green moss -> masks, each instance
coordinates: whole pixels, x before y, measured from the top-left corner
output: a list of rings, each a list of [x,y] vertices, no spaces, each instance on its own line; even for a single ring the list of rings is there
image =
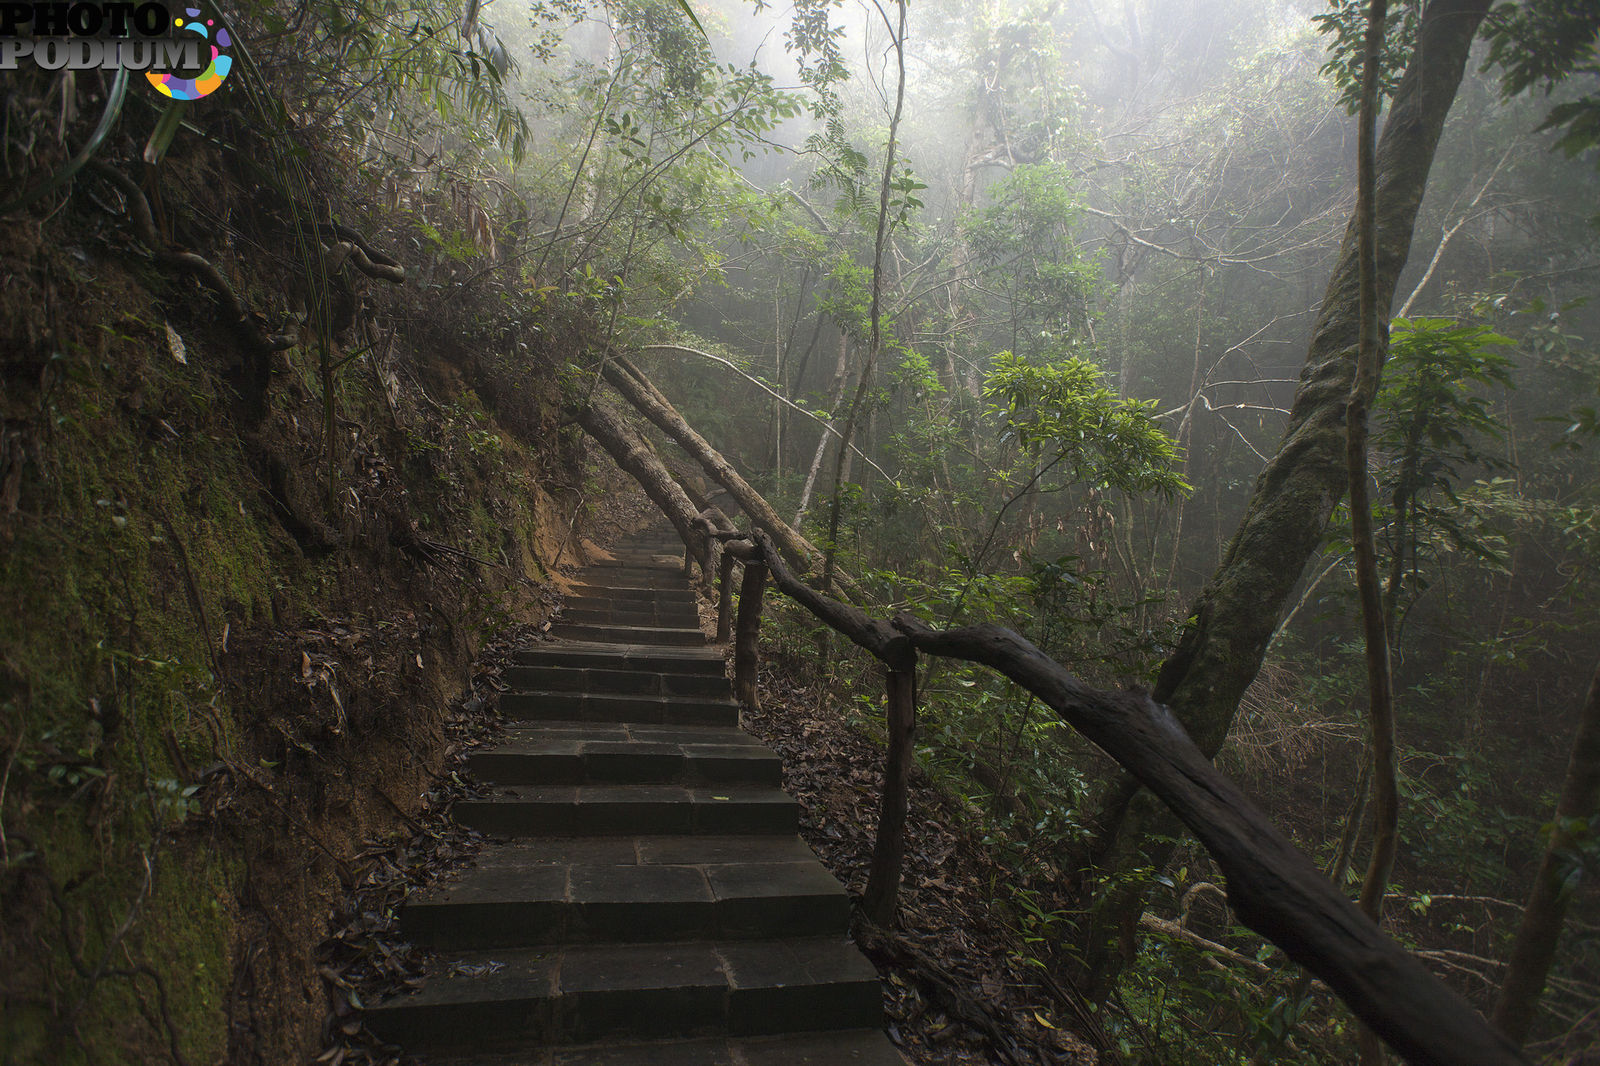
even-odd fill
[[[474,498],[468,505],[466,514],[470,546],[468,550],[480,558],[497,561],[500,552],[502,532],[499,524],[490,514],[482,498]]]
[[[230,947],[234,917],[229,902],[242,876],[242,866],[213,855],[187,854],[181,869],[170,862],[150,903],[151,920],[143,940],[153,967],[166,975],[165,990],[187,1062],[212,1062],[221,1059],[227,1043],[225,1000],[231,977]]]
[[[243,857],[237,842],[195,843],[189,782],[211,760],[235,754],[244,723],[272,725],[280,707],[226,707],[216,659],[229,626],[237,642],[251,620],[360,613],[376,585],[398,586],[414,564],[380,543],[307,561],[266,511],[254,456],[232,427],[229,404],[198,341],[190,344],[187,366],[170,358],[163,323],[124,316],[107,326],[80,325],[92,339],[53,361],[38,392],[0,396],[1,413],[34,429],[19,513],[0,522],[0,762],[15,750],[4,802],[11,863],[0,874],[0,899],[26,904],[8,912],[0,955],[17,963],[0,971],[0,1064],[166,1061],[171,1040],[189,1063],[220,1062],[227,1049],[226,1012]],[[535,461],[467,394],[454,399],[441,427],[415,418],[410,449],[382,397],[350,373],[339,378],[340,416],[363,422],[404,482],[404,513],[428,534],[485,559],[519,551],[538,574]],[[288,455],[314,438],[288,433],[321,414],[314,357],[297,354],[274,390],[265,430]],[[475,608],[508,619],[527,607],[524,590],[490,579],[437,607],[460,620]],[[320,474],[299,467],[317,496]]]
[[[17,752],[6,814],[8,827],[33,855],[14,847],[7,883],[33,886],[44,903],[33,928],[18,934],[27,960],[0,981],[48,990],[49,1005],[6,1011],[0,1023],[0,1059],[6,1062],[125,1061],[133,1048],[167,1045],[167,1018],[188,1061],[215,1061],[225,1050],[223,998],[229,979],[231,870],[222,856],[175,853],[163,839],[191,813],[178,759],[201,766],[232,744],[230,717],[217,711],[219,687],[210,664],[220,628],[231,613],[252,613],[270,597],[267,544],[242,502],[253,495],[238,442],[197,430],[209,397],[159,364],[142,368],[140,390],[159,405],[154,439],[136,432],[144,421],[110,367],[82,362],[46,397],[54,428],[37,478],[27,486],[28,519],[16,522],[0,568],[0,651],[0,704]]]

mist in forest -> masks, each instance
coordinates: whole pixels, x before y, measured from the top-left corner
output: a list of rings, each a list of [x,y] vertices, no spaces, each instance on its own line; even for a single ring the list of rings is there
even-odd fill
[[[326,1061],[394,1062],[363,1024],[363,1003],[422,983],[393,920],[419,864],[454,870],[459,841],[414,820],[467,795],[465,747],[497,733],[502,678],[531,676],[515,648],[549,639],[576,571],[653,522],[663,533],[634,553],[680,584],[684,646],[708,644],[715,612],[744,672],[719,715],[768,730],[809,807],[800,824],[873,926],[855,932],[881,969],[895,1046],[918,1061],[1380,1064],[1378,1035],[1426,1062],[1482,1032],[1487,1062],[1582,1063],[1600,1046],[1600,683],[1591,687],[1600,622],[1600,11],[1577,0],[1362,2],[1355,0],[471,0],[244,0],[229,88],[188,109],[108,71],[7,70],[0,143],[10,185],[0,467],[0,589],[50,623],[0,619],[8,750],[0,793],[9,921],[3,931],[35,1044],[69,1033],[91,1058],[121,1041],[182,1061]],[[200,913],[166,870],[219,886]],[[405,823],[408,835],[368,848],[361,835]],[[295,1032],[253,1024],[293,1009]]]
[[[802,529],[880,580],[879,596],[939,621],[1010,624],[1089,679],[1150,682],[1181,653],[1190,605],[1214,595],[1261,471],[1276,456],[1317,337],[1356,200],[1358,6],[1224,0],[1183,3],[938,3],[902,9],[885,4],[697,8],[717,62],[757,68],[800,103],[727,148],[720,193],[697,164],[681,170],[694,215],[632,230],[631,307],[655,307],[667,345],[642,364],[691,421]],[[1595,392],[1597,230],[1588,222],[1600,190],[1591,156],[1552,150],[1559,131],[1538,130],[1551,108],[1595,91],[1592,71],[1537,92],[1507,92],[1477,44],[1441,136],[1390,305],[1387,371],[1376,400],[1368,462],[1392,647],[1402,806],[1393,886],[1409,932],[1464,955],[1494,957],[1508,933],[1476,905],[1430,914],[1429,894],[1471,883],[1493,898],[1521,897],[1592,664],[1591,538],[1565,519],[1595,505],[1596,465],[1584,435]],[[1219,759],[1339,877],[1365,860],[1367,731],[1351,534],[1341,507],[1308,555],[1282,561],[1299,579],[1258,608],[1277,617],[1260,671],[1218,733]],[[993,682],[960,672],[925,691],[923,764],[937,779],[999,811],[1015,790],[1058,798],[1026,801],[1038,825],[1019,834],[1039,851],[1080,855],[1097,760],[1087,746],[1036,721]],[[1396,56],[1408,49],[1418,15],[1408,10],[1389,27]],[[1566,980],[1595,980],[1592,946],[1571,955]],[[1468,995],[1489,996],[1493,973],[1454,974]],[[1123,1036],[1171,1022],[1134,1011]],[[638,241],[655,231],[663,243],[640,257]],[[1197,854],[1183,847],[1157,881]],[[1128,979],[1161,983],[1137,962]]]

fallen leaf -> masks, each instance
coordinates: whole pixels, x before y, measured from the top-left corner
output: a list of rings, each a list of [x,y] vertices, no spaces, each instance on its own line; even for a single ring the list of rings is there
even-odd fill
[[[165,327],[166,337],[171,355],[180,364],[187,365],[186,352],[186,347],[181,337],[169,323],[164,323]]]

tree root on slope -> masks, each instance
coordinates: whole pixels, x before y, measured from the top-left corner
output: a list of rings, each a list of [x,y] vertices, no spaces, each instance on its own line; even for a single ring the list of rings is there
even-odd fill
[[[170,249],[157,233],[148,199],[136,182],[108,164],[95,160],[88,163],[88,168],[117,188],[125,200],[128,218],[139,240],[147,247],[158,264],[190,273],[220,301],[230,322],[257,354],[268,354],[294,347],[300,341],[295,333],[271,333],[213,263],[198,254]],[[391,257],[371,247],[354,229],[332,222],[317,224],[318,234],[339,238],[333,245],[324,247],[330,273],[348,264],[370,277],[398,284],[405,282],[406,269]]]

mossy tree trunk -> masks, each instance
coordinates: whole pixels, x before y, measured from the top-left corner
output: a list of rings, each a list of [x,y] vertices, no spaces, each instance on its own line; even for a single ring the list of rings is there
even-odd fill
[[[1528,1038],[1554,955],[1573,887],[1573,849],[1596,832],[1596,821],[1600,819],[1600,667],[1596,668],[1581,712],[1549,840],[1534,881],[1514,942],[1492,1019],[1497,1027],[1520,1044]]]
[[[1227,736],[1243,692],[1254,679],[1279,617],[1346,487],[1345,419],[1359,345],[1361,314],[1357,219],[1352,217],[1321,307],[1284,437],[1257,480],[1244,515],[1215,574],[1191,607],[1189,625],[1159,673],[1154,696],[1173,710],[1203,753],[1213,757]],[[1404,267],[1438,141],[1463,74],[1474,36],[1488,9],[1490,0],[1440,0],[1427,6],[1420,21],[1415,52],[1397,88],[1377,150],[1375,270],[1376,307],[1386,319],[1399,274]],[[1102,807],[1094,865],[1113,872],[1165,865],[1177,823],[1126,777],[1112,789]],[[1085,947],[1090,993],[1104,996],[1132,947],[1145,887],[1133,877],[1096,900]]]
[[[1346,406],[1346,461],[1352,534],[1366,670],[1374,784],[1373,811],[1374,842],[1360,895],[1361,910],[1378,923],[1398,847],[1398,798],[1394,708],[1390,651],[1368,487],[1368,425],[1370,408],[1376,394],[1387,334],[1377,306],[1375,173],[1373,151],[1379,97],[1378,73],[1387,15],[1387,0],[1370,0],[1362,66],[1358,144],[1357,228],[1360,332],[1355,378]],[[1358,1038],[1362,1066],[1377,1066],[1386,1059],[1380,1039],[1364,1026]]]
[[[821,552],[781,519],[767,501],[695,430],[637,367],[621,356],[615,356],[605,362],[602,372],[618,393],[698,462],[710,477],[724,488],[755,525],[767,533],[793,567],[809,573],[820,566]],[[848,598],[858,601],[864,597],[854,581],[844,574],[835,572],[835,582]]]

